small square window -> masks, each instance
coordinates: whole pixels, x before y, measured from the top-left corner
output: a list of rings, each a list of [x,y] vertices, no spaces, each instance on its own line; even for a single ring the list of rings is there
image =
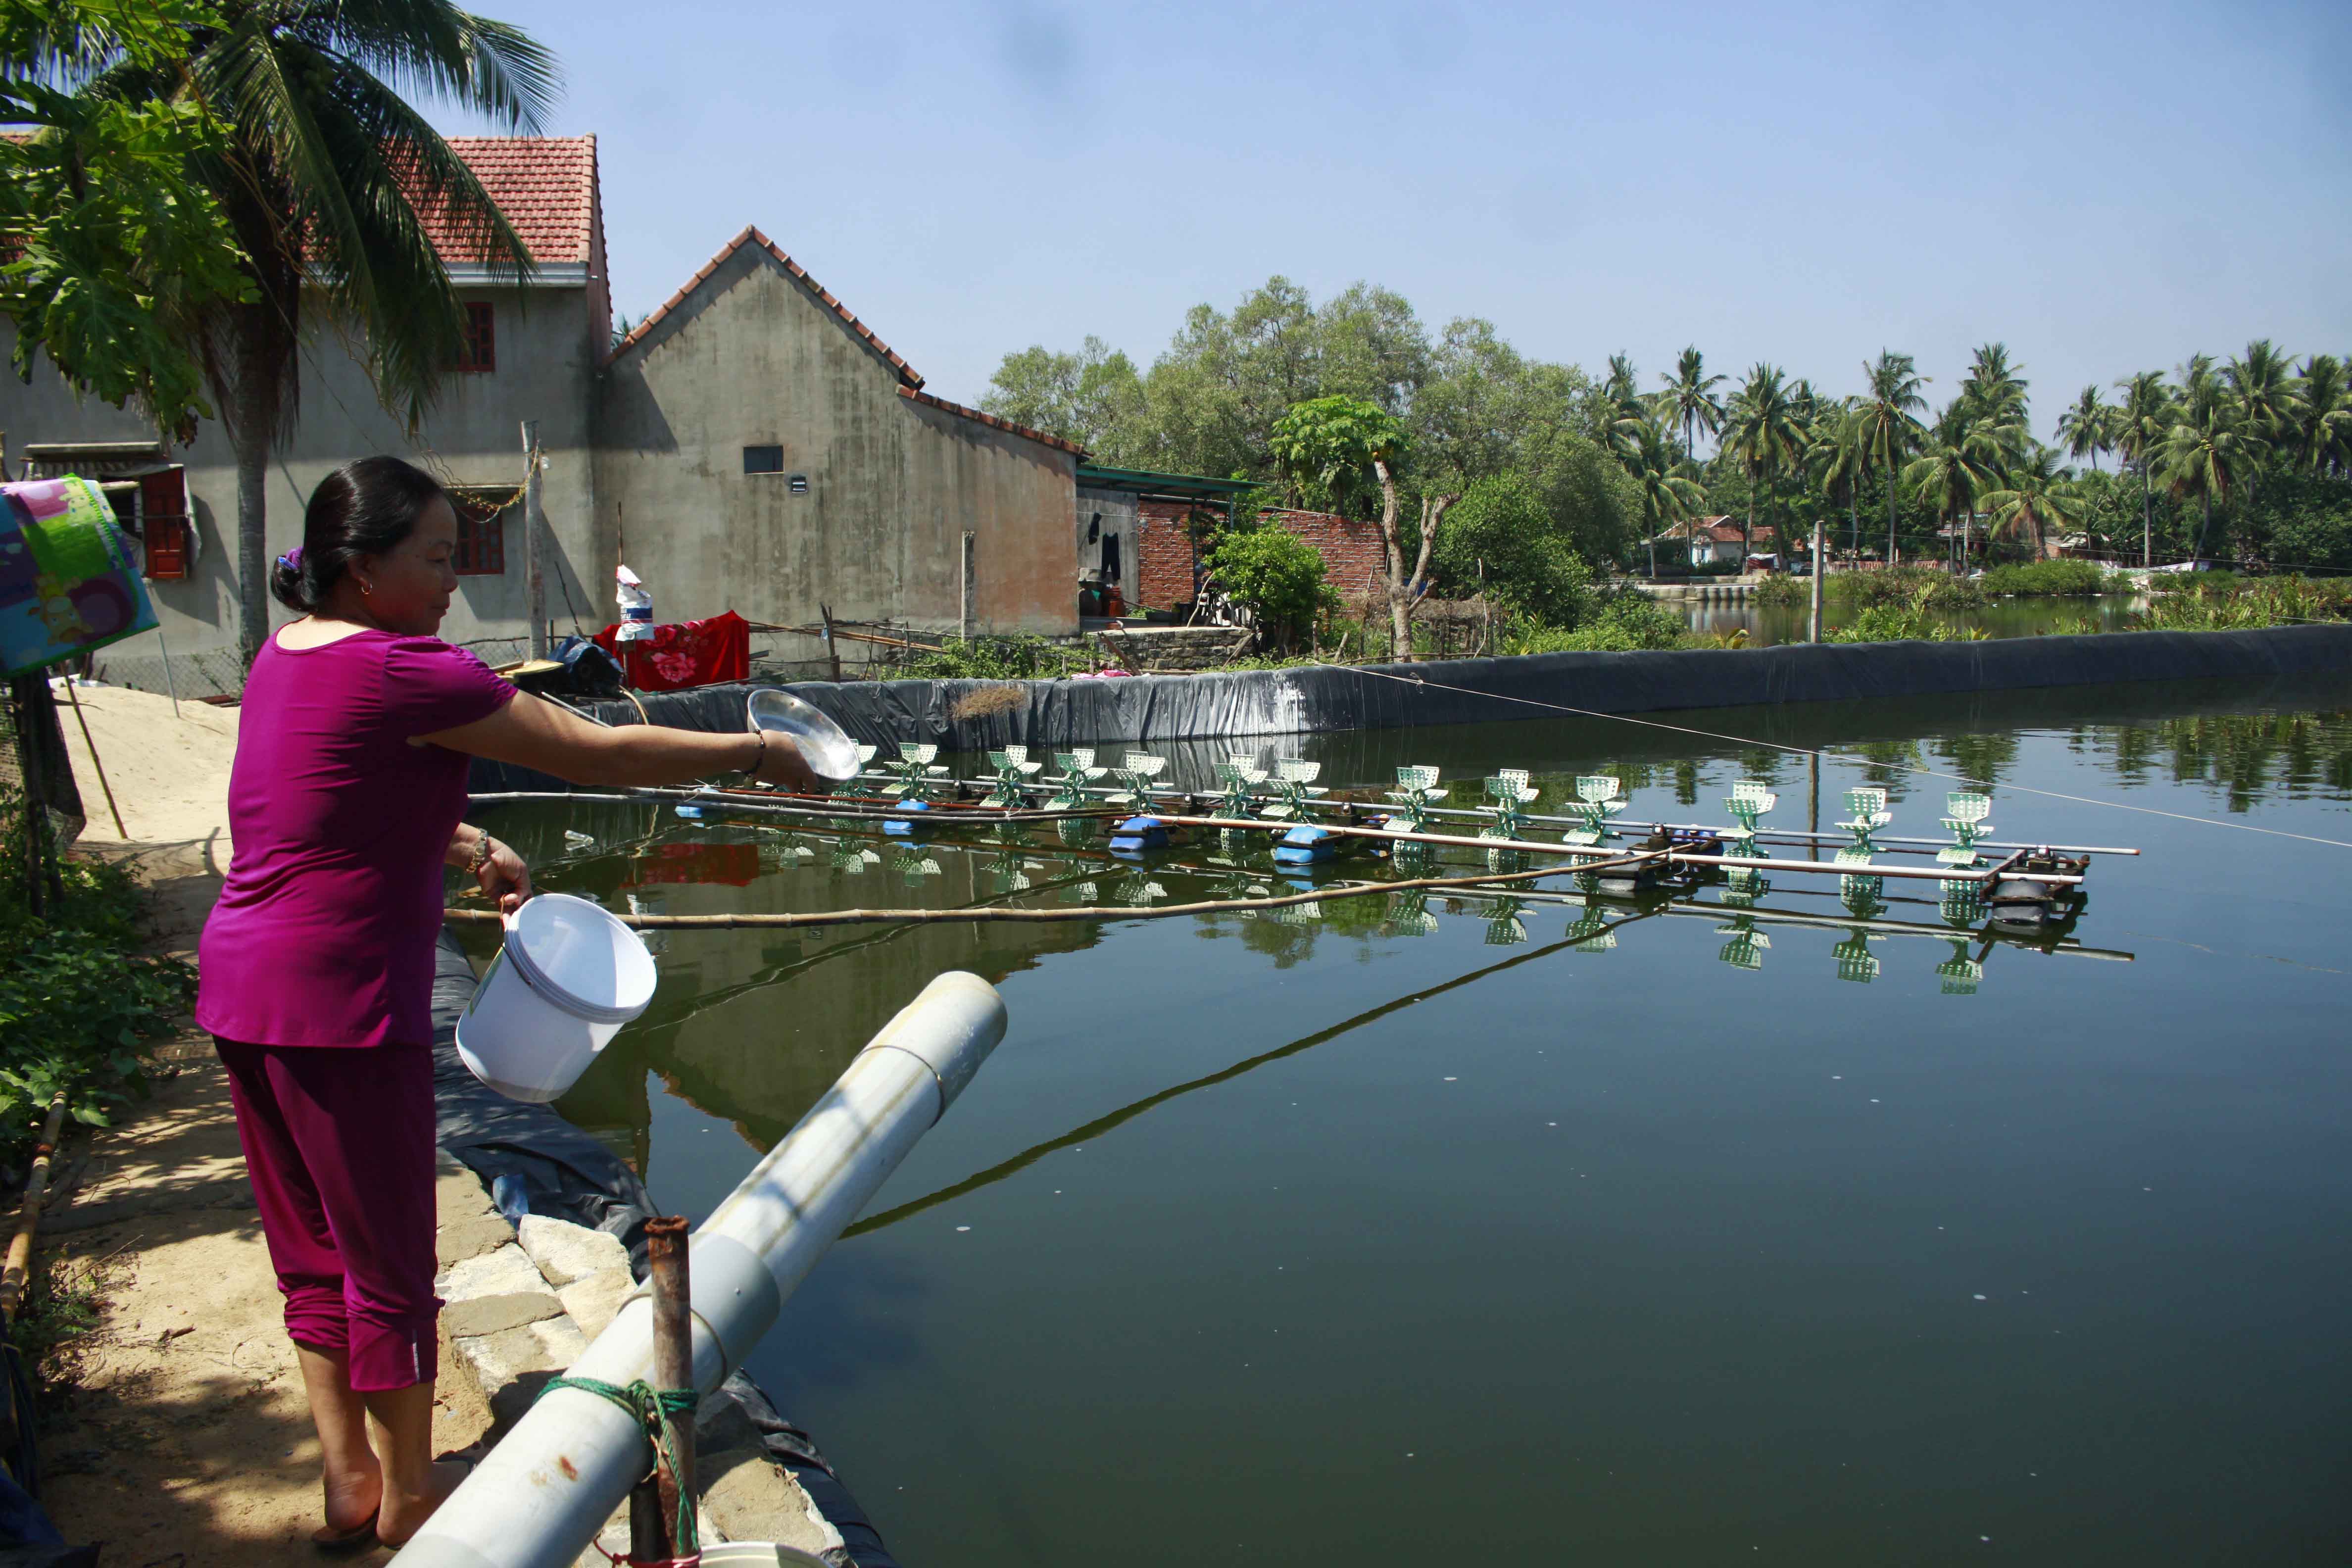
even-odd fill
[[[464,320],[459,354],[453,369],[460,373],[492,373],[496,367],[494,310],[488,302],[469,302],[463,305]]]
[[[804,495],[808,493],[809,484],[805,474],[795,473],[788,477],[788,492],[794,495]]]
[[[782,448],[780,444],[779,445],[746,446],[743,449],[743,471],[747,474],[763,474],[777,473],[782,470]]]
[[[513,504],[507,495],[454,489],[450,493],[457,521],[457,539],[450,560],[453,572],[459,576],[504,574],[503,533],[504,510],[498,505],[502,500]]]

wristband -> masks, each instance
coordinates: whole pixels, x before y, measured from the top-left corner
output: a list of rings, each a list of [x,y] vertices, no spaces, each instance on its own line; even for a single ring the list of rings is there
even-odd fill
[[[466,869],[467,874],[478,876],[488,863],[496,843],[489,835],[484,832],[477,841]]]
[[[753,732],[759,741],[759,751],[752,764],[745,772],[756,777],[761,767],[764,763],[766,750],[766,731],[762,728],[754,728]]]

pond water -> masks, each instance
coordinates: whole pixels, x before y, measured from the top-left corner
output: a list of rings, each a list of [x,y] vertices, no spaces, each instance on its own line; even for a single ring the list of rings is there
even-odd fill
[[[784,1132],[885,1019],[942,968],[971,968],[1000,985],[1013,1020],[1004,1045],[790,1303],[751,1370],[817,1438],[908,1564],[1848,1562],[2340,1562],[2352,1547],[2352,1180],[2349,849],[2216,824],[2352,840],[2352,690],[2145,686],[1657,716],[1781,746],[1826,748],[1817,801],[1801,755],[1591,719],[1301,738],[1328,783],[1377,783],[1401,763],[1437,763],[1457,789],[1502,765],[1534,769],[1549,811],[1569,774],[1614,771],[1634,801],[1628,820],[1720,820],[1734,779],[1772,781],[1780,826],[1831,826],[1849,784],[1884,784],[1899,833],[1938,835],[1948,772],[1993,784],[1998,837],[2145,847],[2094,865],[2087,908],[2065,936],[2025,943],[1947,931],[1932,883],[1887,882],[1885,911],[1857,922],[1826,879],[1783,875],[1748,912],[1706,889],[1691,900],[1333,901],[1313,917],[660,934],[661,991],[561,1109],[635,1162],[662,1202],[699,1219]],[[543,865],[545,884],[672,912],[1209,897],[1269,879],[1196,843],[1138,871],[1047,830],[979,848],[694,824],[638,806],[505,809],[499,827]],[[1168,748],[1190,784],[1221,747]],[[2180,815],[2175,818],[2022,793],[2025,787]],[[598,841],[561,865],[566,826]]]
[[[1995,638],[2133,629],[2137,611],[2145,606],[2145,600],[2126,594],[2075,598],[2008,597],[1995,599],[1974,610],[1933,612],[1935,619],[1956,629],[1979,629]],[[1692,630],[1719,637],[1744,629],[1748,646],[1760,647],[1807,640],[1808,611],[1804,606],[1771,607],[1749,602],[1707,603],[1672,601]],[[1832,629],[1853,617],[1832,603],[1825,607],[1824,625]]]

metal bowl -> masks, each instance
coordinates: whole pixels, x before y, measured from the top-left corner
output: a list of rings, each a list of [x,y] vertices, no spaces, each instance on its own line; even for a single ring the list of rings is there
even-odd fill
[[[812,771],[824,780],[838,784],[855,777],[860,766],[856,745],[835,721],[810,704],[782,689],[767,688],[753,692],[748,701],[748,727],[791,739]]]

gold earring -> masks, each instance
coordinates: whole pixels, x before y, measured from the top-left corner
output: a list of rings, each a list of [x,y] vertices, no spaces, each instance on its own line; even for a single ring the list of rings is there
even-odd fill
[[[373,584],[365,580],[362,580],[361,584],[362,595],[373,595]]]

